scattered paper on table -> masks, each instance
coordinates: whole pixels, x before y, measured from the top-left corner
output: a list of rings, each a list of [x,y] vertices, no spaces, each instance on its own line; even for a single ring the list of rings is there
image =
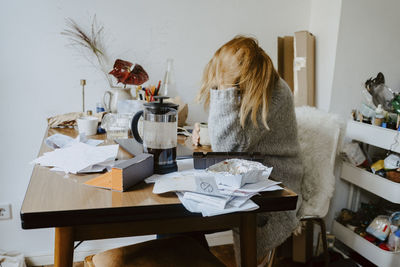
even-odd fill
[[[184,200],[192,200],[197,202],[201,202],[208,205],[212,206],[218,209],[224,209],[226,205],[232,197],[230,196],[222,196],[224,195],[215,196],[198,193],[192,192],[185,192],[183,196]]]
[[[202,202],[198,202],[190,199],[186,199],[184,198],[184,194],[181,192],[177,192],[177,194],[180,200],[187,210],[188,210],[195,213],[202,213],[202,216],[206,217],[210,216],[214,216],[224,214],[236,212],[250,211],[255,210],[259,208],[259,206],[249,199],[242,206],[238,207],[230,206],[229,204],[223,209],[216,208]]]
[[[196,186],[195,177],[193,176],[186,177],[178,176],[174,176],[170,177],[167,177],[156,181],[153,188],[153,193],[158,194],[160,194],[173,191],[196,191]]]
[[[86,172],[93,168],[102,167],[114,162],[118,152],[119,145],[97,146],[93,146],[83,143],[78,142],[66,147],[57,149],[53,151],[44,153],[43,155],[32,161],[32,163],[41,165],[42,166],[53,167],[57,170],[67,173],[71,173],[75,174],[79,172]]]
[[[267,191],[282,190],[282,187],[278,186],[279,182],[273,181],[268,179],[272,169],[264,166],[256,165],[256,171],[251,170],[247,174],[243,168],[239,169],[242,173],[238,174],[225,171],[221,173],[214,171],[193,169],[193,159],[188,159],[178,163],[179,172],[175,172],[164,175],[154,175],[146,179],[146,183],[154,183],[153,193],[158,194],[175,191],[185,208],[192,212],[202,213],[203,216],[212,216],[234,212],[243,211],[250,211],[259,208],[250,198],[260,192]],[[251,168],[254,164],[245,162],[244,166]],[[240,162],[236,162],[236,167],[240,165]],[[233,183],[230,179],[236,179]],[[180,168],[182,164],[184,168]]]
[[[196,172],[196,174],[204,174],[207,172],[204,170],[195,170],[194,167],[193,162],[193,158],[189,159],[187,159],[177,160],[178,170],[178,171],[163,175],[155,174],[145,179],[145,181],[147,184],[151,183],[155,183],[158,179],[164,179],[170,177],[177,177],[194,176]]]
[[[67,147],[80,142],[83,143],[93,146],[96,146],[104,142],[103,140],[89,139],[86,137],[85,133],[80,133],[75,139],[63,134],[56,134],[52,135],[45,139],[45,144],[49,147],[54,149]]]

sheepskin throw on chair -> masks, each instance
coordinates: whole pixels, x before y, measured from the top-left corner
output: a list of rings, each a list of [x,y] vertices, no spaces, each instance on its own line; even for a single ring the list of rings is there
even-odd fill
[[[340,120],[338,116],[322,111],[312,107],[305,106],[296,108],[296,113],[298,128],[298,135],[304,167],[304,174],[302,184],[302,193],[303,201],[298,213],[298,217],[309,216],[313,216],[324,217],[328,212],[330,200],[333,195],[335,183],[334,168],[338,145],[341,143],[340,138],[343,134],[345,124]]]

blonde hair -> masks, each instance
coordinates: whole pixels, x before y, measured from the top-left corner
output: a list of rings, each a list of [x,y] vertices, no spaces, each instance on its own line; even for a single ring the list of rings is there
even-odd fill
[[[261,107],[262,121],[265,127],[269,129],[267,124],[268,106],[271,94],[274,87],[279,78],[279,76],[273,65],[272,61],[262,48],[258,45],[258,41],[254,38],[242,36],[237,36],[217,50],[212,58],[205,67],[203,75],[201,88],[197,96],[197,101],[204,101],[205,107],[208,107],[210,99],[210,89],[221,89],[231,87],[238,87],[240,90],[240,98],[241,100],[239,113],[241,126],[244,127],[247,118],[251,113],[251,120],[256,127],[258,126],[257,119],[257,112]]]

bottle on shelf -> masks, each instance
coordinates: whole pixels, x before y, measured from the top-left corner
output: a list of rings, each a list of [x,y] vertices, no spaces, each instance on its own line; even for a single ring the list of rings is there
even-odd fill
[[[375,111],[374,123],[373,124],[377,126],[381,126],[383,122],[384,118],[384,111],[381,104],[379,104]]]

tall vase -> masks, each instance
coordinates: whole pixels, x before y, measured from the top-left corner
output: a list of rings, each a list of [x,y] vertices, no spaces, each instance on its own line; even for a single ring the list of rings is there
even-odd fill
[[[132,96],[130,92],[131,88],[112,88],[112,89],[105,92],[103,98],[103,103],[105,108],[107,112],[117,113],[117,107],[118,101],[123,100],[127,100],[132,99]],[[107,94],[108,96],[108,101],[107,98]]]

